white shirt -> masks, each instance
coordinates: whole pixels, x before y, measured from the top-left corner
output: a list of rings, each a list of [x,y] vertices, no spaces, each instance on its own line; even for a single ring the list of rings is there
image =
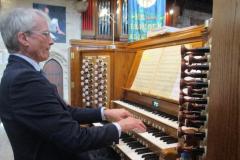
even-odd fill
[[[17,56],[25,60],[31,64],[36,70],[36,71],[40,71],[41,69],[39,64],[37,64],[39,63],[34,60],[24,55],[16,53],[17,54],[11,54]]]

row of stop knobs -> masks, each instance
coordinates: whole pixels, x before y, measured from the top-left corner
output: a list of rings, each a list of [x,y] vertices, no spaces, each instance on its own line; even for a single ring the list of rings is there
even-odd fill
[[[188,49],[182,45],[181,50],[181,75],[180,86],[179,107],[179,113],[178,117],[179,125],[178,131],[179,143],[178,151],[179,155],[182,159],[202,159],[203,156],[205,156],[206,150],[205,144],[207,136],[207,121],[208,117],[207,110],[209,98],[208,95],[208,88],[210,84],[209,78],[210,60],[210,49],[207,47]],[[183,158],[187,156],[189,158]]]
[[[98,58],[86,57],[88,58],[83,58],[82,65],[81,74],[81,78],[82,98],[82,103],[84,107],[106,107],[108,99],[107,98],[107,63],[104,58]]]

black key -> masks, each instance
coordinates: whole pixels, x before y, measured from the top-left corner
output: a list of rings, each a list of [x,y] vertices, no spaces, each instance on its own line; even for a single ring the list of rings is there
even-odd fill
[[[134,152],[137,152],[139,154],[148,153],[149,152],[153,152],[147,148],[142,148],[144,149],[138,149]]]
[[[150,153],[142,155],[142,158],[149,158],[157,156],[157,155],[153,153]]]
[[[160,138],[160,140],[164,140],[163,141],[169,138],[173,138],[169,136],[164,136]]]

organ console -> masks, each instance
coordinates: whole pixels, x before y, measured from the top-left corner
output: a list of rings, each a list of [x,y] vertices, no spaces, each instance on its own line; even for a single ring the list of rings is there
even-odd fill
[[[201,114],[209,100],[200,94],[208,92],[203,87],[208,86],[208,82],[201,79],[209,76],[206,71],[210,68],[208,64],[191,64],[198,62],[205,62],[207,57],[206,50],[209,52],[208,48],[196,49],[186,49],[186,53],[181,55],[181,45],[184,44],[191,47],[200,47],[203,45],[205,29],[202,25],[188,30],[177,33],[170,34],[163,37],[158,37],[131,43],[127,45],[121,44],[117,44],[117,49],[109,49],[87,50],[76,48],[77,42],[73,40],[71,51],[78,57],[80,62],[82,58],[90,56],[95,60],[99,56],[109,56],[109,61],[104,62],[97,60],[93,64],[102,64],[101,67],[107,66],[107,74],[100,79],[92,79],[96,84],[91,86],[98,91],[93,96],[93,103],[104,104],[110,108],[123,108],[132,113],[134,117],[141,119],[147,125],[147,132],[143,133],[137,133],[133,132],[122,136],[119,143],[113,147],[123,159],[132,159],[130,160],[143,159],[175,160],[180,156],[179,151],[189,152],[191,154],[202,154],[205,149],[199,148],[179,147],[179,136],[184,136],[189,139],[196,135],[197,139],[202,139],[203,135],[201,131],[191,132],[188,130],[179,130],[179,126],[183,126],[188,128],[200,128],[205,125],[206,116]],[[75,93],[81,93],[83,89],[75,87],[72,103],[77,103],[77,105],[82,105],[81,96]],[[92,68],[92,73],[105,75],[106,70],[96,70],[100,65]],[[191,57],[188,64],[181,62],[181,56],[186,57]],[[189,77],[198,78],[198,80],[190,81],[192,80],[182,79],[180,84],[180,78],[186,78]],[[81,63],[76,63],[75,69],[81,68]],[[74,73],[72,79],[82,81],[75,77],[79,73]],[[186,88],[187,92],[182,91],[180,96],[180,88]],[[102,84],[107,84],[102,87],[98,86]],[[193,56],[201,56],[197,59]],[[185,72],[180,74],[181,69]],[[188,95],[194,96],[189,99]],[[108,92],[101,92],[102,89]],[[94,124],[98,126],[104,124]],[[153,61],[159,58],[159,61]],[[97,94],[99,93],[107,93],[105,94]]]

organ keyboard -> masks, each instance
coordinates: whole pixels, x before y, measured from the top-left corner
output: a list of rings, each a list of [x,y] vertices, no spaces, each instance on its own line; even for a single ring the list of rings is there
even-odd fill
[[[141,119],[147,127],[147,132],[143,133],[137,133],[133,132],[132,134],[144,144],[150,148],[155,152],[153,153],[158,153],[159,159],[170,160],[176,159],[177,155],[177,148],[178,144],[177,133],[178,125],[177,110],[178,106],[177,102],[172,100],[162,99],[143,93],[141,93],[127,89],[124,90],[124,96],[123,100],[113,100],[111,105],[115,108],[123,108],[127,110],[132,113],[134,117]],[[153,101],[154,102],[160,105],[157,107],[153,105]]]
[[[159,160],[160,155],[164,156],[168,155],[168,159],[175,159],[173,158],[174,156],[176,151],[171,148],[177,148],[177,139],[160,130],[147,125],[147,132],[143,133],[130,133],[128,134],[122,133],[119,143],[112,147],[116,150],[116,151],[122,154],[122,157],[133,160]],[[102,126],[105,124],[101,123],[93,123],[94,126]],[[159,148],[161,148],[161,151],[159,151]]]
[[[121,107],[126,109],[130,111],[131,112],[136,112],[142,114],[144,116],[148,117],[149,119],[151,118],[163,124],[167,124],[171,127],[176,129],[178,128],[178,124],[177,121],[178,121],[177,117],[169,115],[163,112],[157,112],[153,110],[153,111],[150,110],[143,106],[138,104],[132,103],[129,101],[125,101],[117,100],[112,102],[114,103],[121,106]]]

